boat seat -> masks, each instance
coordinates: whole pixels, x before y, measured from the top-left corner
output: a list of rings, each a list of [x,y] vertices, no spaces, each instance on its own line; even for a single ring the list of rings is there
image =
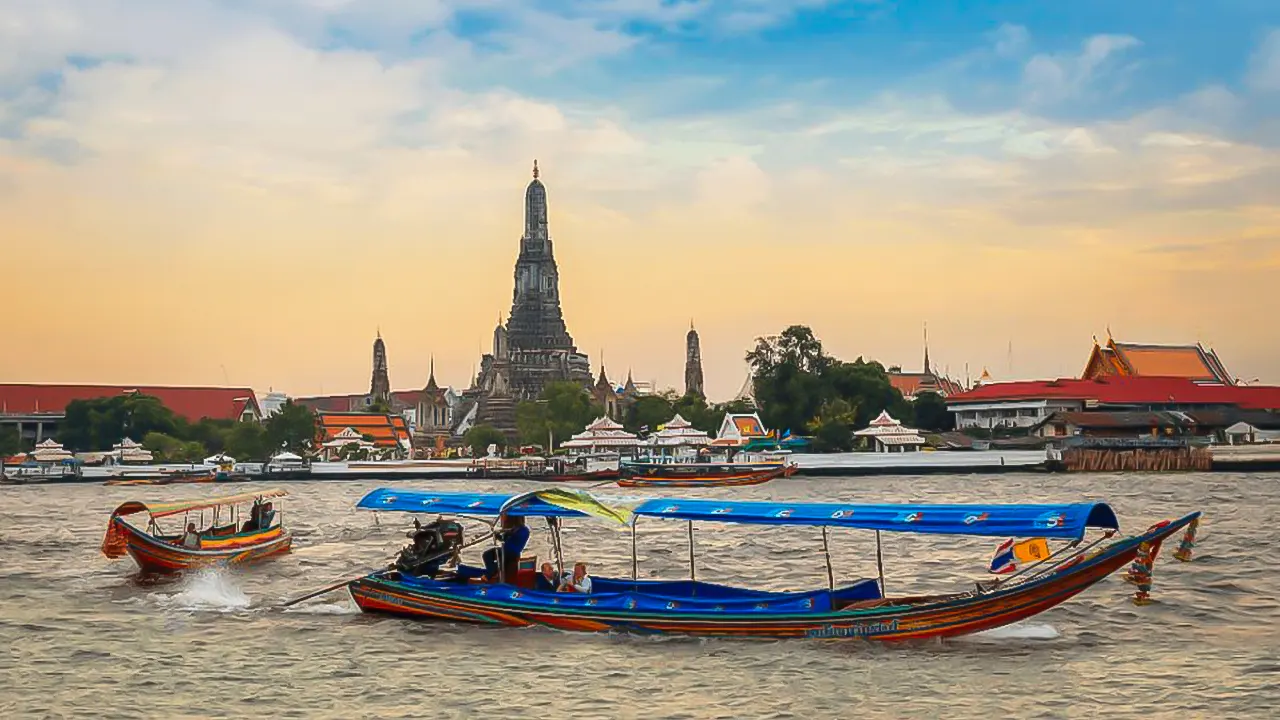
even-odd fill
[[[237,534],[238,530],[236,523],[231,523],[233,524],[222,526],[217,526],[212,528],[207,532],[202,534],[205,536],[214,537],[223,537]]]
[[[516,576],[513,584],[519,587],[527,589],[532,589],[536,587],[536,578],[538,571],[538,559],[536,555],[530,556],[522,556],[520,559]]]

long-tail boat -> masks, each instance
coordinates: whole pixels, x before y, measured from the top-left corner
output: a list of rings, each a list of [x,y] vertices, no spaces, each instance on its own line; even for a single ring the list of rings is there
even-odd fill
[[[512,626],[541,626],[574,631],[620,631],[645,634],[785,638],[860,638],[889,641],[953,637],[1011,624],[1052,608],[1129,565],[1128,579],[1138,586],[1135,603],[1145,604],[1150,589],[1152,565],[1163,541],[1184,531],[1177,559],[1189,559],[1200,512],[1157,524],[1133,536],[1118,538],[1119,524],[1113,509],[1102,503],[1043,505],[880,505],[675,499],[650,499],[631,510],[609,507],[581,491],[558,488],[515,495],[431,492],[389,489],[373,490],[357,504],[364,509],[477,517],[544,517],[552,528],[556,564],[563,566],[558,533],[561,521],[593,515],[612,518],[631,527],[632,557],[631,578],[594,578],[590,594],[533,590],[533,571],[522,569],[495,582],[460,581],[437,568],[433,577],[386,569],[350,582],[346,587],[362,611],[423,619]],[[720,585],[696,580],[694,523],[821,527],[828,586],[796,592],[773,592]],[[1013,574],[943,595],[886,595],[880,548],[880,533],[893,532],[1043,539],[1064,544]],[[689,579],[670,581],[639,579],[635,527],[640,518],[686,524],[689,538]],[[831,562],[828,529],[835,527],[875,531],[878,576],[836,586]],[[521,568],[535,564],[522,557]]]
[[[788,477],[795,473],[797,466],[785,460],[758,462],[662,462],[624,461],[621,466],[621,476],[616,483],[623,487],[706,487],[739,486],[760,484],[781,477]]]
[[[284,490],[266,490],[227,496],[166,503],[132,501],[121,504],[112,514],[100,549],[109,559],[131,555],[144,572],[172,572],[216,566],[242,564],[289,551],[293,536],[281,525],[281,519],[270,500],[288,495]],[[159,526],[158,519],[183,517],[178,533],[166,533]],[[145,529],[130,522],[125,518],[145,512],[149,519]],[[252,504],[245,523],[240,523],[238,509],[242,504]],[[183,530],[193,525],[197,528],[194,538]],[[209,521],[205,523],[207,509]]]

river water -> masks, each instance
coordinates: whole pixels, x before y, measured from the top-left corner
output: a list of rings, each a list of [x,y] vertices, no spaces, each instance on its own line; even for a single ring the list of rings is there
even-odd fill
[[[1152,605],[1134,607],[1131,587],[1115,576],[1068,603],[1016,626],[958,640],[887,646],[856,640],[740,640],[649,638],[431,624],[361,615],[345,594],[336,592],[285,611],[273,607],[286,598],[386,563],[405,541],[406,517],[353,510],[355,504],[376,482],[289,482],[283,520],[295,533],[294,553],[255,566],[158,582],[141,580],[131,559],[109,561],[97,550],[110,510],[127,499],[172,500],[251,490],[259,485],[142,487],[56,486],[0,488],[0,717],[563,717],[678,718],[953,717],[1274,717],[1280,702],[1280,576],[1274,571],[1280,477],[1273,475],[1029,475],[787,479],[760,486],[699,493],[746,499],[839,500],[866,502],[1066,502],[1100,498],[1111,503],[1130,533],[1197,508],[1205,511],[1194,562],[1177,563],[1167,546],[1156,565]],[[813,589],[827,582],[819,532],[814,529],[704,527],[696,529],[698,579],[773,589]],[[983,576],[995,539],[885,536],[886,581],[890,593],[966,588]],[[590,521],[565,524],[566,560],[588,560],[597,575],[630,575],[630,534]],[[685,525],[653,520],[639,524],[641,577],[682,578],[689,572]],[[841,530],[831,533],[837,583],[875,575],[874,535]],[[403,482],[404,487],[511,491],[532,487],[528,482]],[[536,529],[528,551],[548,556],[547,533]],[[646,492],[610,488],[597,494],[634,498]]]

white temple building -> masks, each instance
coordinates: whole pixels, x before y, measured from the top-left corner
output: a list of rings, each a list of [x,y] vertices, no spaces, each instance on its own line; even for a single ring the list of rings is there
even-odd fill
[[[697,429],[680,415],[676,414],[672,419],[665,424],[655,433],[640,444],[653,454],[660,455],[695,455],[698,450],[711,444],[711,439],[708,433]]]
[[[633,451],[639,443],[638,436],[625,430],[622,425],[606,416],[601,416],[588,425],[582,433],[575,434],[568,440],[561,444],[561,448],[569,450],[571,454],[623,453],[625,451]]]
[[[906,427],[899,421],[890,416],[886,411],[882,411],[878,417],[870,423],[870,427],[854,432],[855,437],[868,438],[873,450],[881,453],[918,451],[925,443],[924,438],[919,435],[917,430]]]
[[[48,438],[36,445],[34,449],[30,454],[30,459],[38,463],[47,464],[53,464],[60,463],[73,458],[72,453],[68,452],[62,445],[51,438]]]
[[[153,462],[153,454],[140,443],[126,437],[119,443],[113,446],[111,453],[114,457],[116,462],[122,464],[147,464]]]

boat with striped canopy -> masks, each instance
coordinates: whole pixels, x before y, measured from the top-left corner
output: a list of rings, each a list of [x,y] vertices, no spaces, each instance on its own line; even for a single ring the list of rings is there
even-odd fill
[[[769,502],[672,498],[651,499],[629,509],[606,504],[584,492],[558,488],[515,495],[419,491],[384,488],[370,492],[356,506],[362,509],[475,518],[546,518],[551,529],[557,565],[562,569],[560,522],[592,516],[607,518],[631,530],[631,577],[595,577],[591,593],[542,592],[534,589],[532,564],[522,557],[519,572],[484,582],[457,579],[444,570],[430,575],[416,575],[393,569],[376,572],[346,584],[360,610],[418,619],[512,626],[544,626],[562,630],[675,635],[780,638],[860,638],[890,641],[958,636],[1004,626],[1048,610],[1131,564],[1127,579],[1138,586],[1135,602],[1146,602],[1152,565],[1162,542],[1180,531],[1185,533],[1175,558],[1188,560],[1200,512],[1194,512],[1121,539],[1116,515],[1106,503],[1022,505],[891,505]],[[1045,539],[1061,546],[1016,573],[950,593],[929,595],[895,595],[886,593],[879,536],[885,532]],[[694,524],[736,524],[820,528],[828,586],[794,591],[764,591],[698,581]],[[637,521],[684,524],[689,542],[689,579],[669,580],[640,579],[636,549]],[[829,548],[829,528],[873,531],[876,539],[877,576],[836,586]]]
[[[216,566],[236,565],[259,560],[289,551],[293,536],[282,526],[282,518],[270,500],[288,495],[284,490],[270,489],[227,496],[160,503],[133,500],[120,505],[111,515],[101,548],[104,555],[110,558],[133,557],[143,572],[172,572]],[[160,528],[159,519],[182,517],[181,528],[195,531],[166,532]],[[127,518],[145,513],[148,519],[145,527],[133,524]],[[243,505],[250,505],[247,519],[241,524],[239,508]]]

